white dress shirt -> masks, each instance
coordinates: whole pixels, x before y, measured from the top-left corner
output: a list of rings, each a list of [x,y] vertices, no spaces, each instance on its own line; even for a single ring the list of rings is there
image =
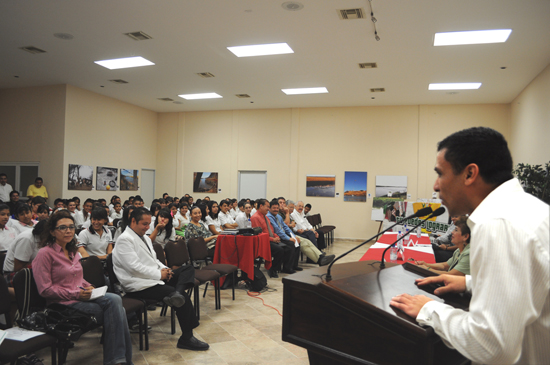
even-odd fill
[[[296,232],[301,229],[306,230],[314,230],[313,226],[311,225],[307,219],[302,210],[302,213],[300,213],[295,209],[291,215],[293,219],[296,223],[295,227],[292,229]]]
[[[215,219],[213,219],[208,215],[206,218],[206,225],[208,226],[208,230],[210,231],[209,226],[214,225],[216,231],[220,232],[222,231],[219,216]]]
[[[547,364],[550,359],[550,295],[549,206],[524,191],[517,179],[511,179],[501,185],[487,196],[469,217],[468,224],[471,230],[470,256],[471,264],[471,277],[466,275],[466,285],[472,296],[468,312],[432,300],[424,305],[416,320],[421,324],[431,326],[444,341],[475,363],[508,364]]]
[[[248,218],[244,212],[239,212],[239,213],[236,218],[235,222],[238,224],[238,228],[250,228],[252,227],[250,219]]]
[[[84,216],[83,211],[77,211],[77,212],[74,217],[76,227],[78,228],[82,228],[82,226],[85,222],[90,221],[91,215],[91,213],[88,213],[88,215],[85,219]]]
[[[7,252],[3,268],[5,272],[14,272],[14,259],[23,262],[31,262],[36,256],[38,252],[39,248],[40,237],[32,235],[32,230],[27,230],[16,237],[13,243]]]
[[[2,200],[2,202],[7,203],[11,200],[10,199],[9,195],[12,190],[13,192],[13,189],[11,185],[6,183],[5,185],[1,185],[0,183],[0,200]]]
[[[3,229],[0,229],[0,251],[10,250],[8,249],[11,247],[15,240],[19,232],[14,228],[10,225],[6,224]]]
[[[218,215],[218,218],[222,227],[224,227],[225,224],[235,224],[235,221],[228,211],[228,213],[224,213],[220,211]]]

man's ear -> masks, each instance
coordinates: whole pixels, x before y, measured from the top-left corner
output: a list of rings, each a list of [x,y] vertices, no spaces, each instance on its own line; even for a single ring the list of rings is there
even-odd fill
[[[466,185],[470,185],[475,182],[478,178],[480,178],[479,172],[479,168],[477,164],[472,163],[467,166],[466,167],[463,172]]]

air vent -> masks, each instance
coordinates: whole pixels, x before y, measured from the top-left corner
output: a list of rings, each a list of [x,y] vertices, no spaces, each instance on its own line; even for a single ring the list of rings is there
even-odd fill
[[[117,84],[127,84],[128,82],[124,80],[120,79],[111,79],[113,80],[109,80],[109,81],[114,83]]]
[[[157,98],[158,100],[165,101],[173,101],[173,99],[169,98]]]
[[[137,41],[140,41],[152,39],[152,37],[145,33],[141,31],[136,31],[138,32],[124,33],[124,34],[133,39]]]
[[[353,9],[345,9],[337,10],[337,11],[339,15],[340,19],[344,20],[361,19],[365,18],[364,16],[364,12],[362,8],[357,8]]]
[[[177,104],[183,104],[183,102],[179,101],[175,101],[172,103]]]
[[[385,92],[385,88],[371,88],[370,91],[374,93],[377,92]]]
[[[368,69],[377,68],[377,63],[359,63],[359,67],[362,69]]]
[[[46,51],[33,46],[29,46],[25,47],[21,47],[20,49],[21,49],[28,52],[32,54],[37,54],[46,53]]]
[[[241,98],[250,98],[250,95],[246,94],[235,94],[236,97]]]
[[[202,73],[197,73],[197,75],[201,76],[199,77],[207,78],[211,78],[215,77],[212,73],[208,72],[200,72]]]

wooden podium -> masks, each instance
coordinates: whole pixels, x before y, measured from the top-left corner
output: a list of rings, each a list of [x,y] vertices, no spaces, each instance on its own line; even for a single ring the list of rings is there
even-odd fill
[[[414,319],[389,305],[391,298],[402,293],[425,295],[433,299],[467,310],[469,299],[465,296],[454,294],[440,298],[432,294],[434,288],[421,288],[416,286],[414,282],[417,278],[430,275],[430,272],[410,264],[398,265],[387,263],[385,269],[380,270],[376,260],[334,265],[332,269],[332,280],[327,282],[320,276],[326,273],[327,267],[310,269],[284,278],[283,321],[282,340],[308,349],[310,364],[466,364],[470,362],[456,351],[448,348],[432,328],[419,326]]]

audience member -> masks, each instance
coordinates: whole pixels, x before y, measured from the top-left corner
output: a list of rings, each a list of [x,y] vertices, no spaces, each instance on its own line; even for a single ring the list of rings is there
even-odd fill
[[[135,208],[139,208],[144,207],[144,203],[143,199],[139,196],[137,196],[133,198],[132,206],[133,204]]]
[[[80,204],[81,202],[79,197],[75,196],[72,200],[74,200],[74,201],[76,205],[76,211],[80,211],[81,209]]]
[[[208,250],[208,257],[214,257],[216,240],[217,240],[218,235],[213,235],[211,231],[205,228],[205,227],[201,222],[202,214],[202,210],[200,206],[196,206],[191,209],[191,220],[186,228],[185,233],[185,239],[188,240],[191,238],[197,238],[201,237],[205,240]]]
[[[18,233],[14,228],[9,226],[8,223],[10,220],[10,214],[9,207],[5,204],[0,204],[0,251],[4,251],[9,249],[12,245]]]
[[[233,218],[230,213],[231,208],[231,204],[229,200],[224,200],[220,202],[220,211],[218,215],[218,216],[222,229],[235,229],[239,226],[238,225]]]
[[[46,187],[43,184],[43,180],[41,177],[37,177],[35,180],[34,184],[30,185],[27,190],[27,197],[30,199],[38,196],[42,197],[47,200],[48,199],[48,195]]]
[[[185,226],[189,224],[188,212],[189,210],[187,203],[182,203],[178,206],[180,207],[175,216],[178,220],[180,223],[180,228],[185,228]],[[176,204],[177,207],[177,203],[172,203]]]
[[[115,205],[118,201],[119,205],[121,202],[121,200],[119,196],[115,195],[113,195],[110,200],[109,209],[110,209],[109,216],[111,216],[115,211]]]
[[[161,244],[163,248],[167,242],[176,240],[175,230],[173,226],[173,219],[170,211],[166,208],[158,210],[157,217],[154,222],[146,233],[149,237],[153,243]]]
[[[246,203],[246,201],[241,201],[237,204],[239,204],[239,208],[243,208],[242,209],[239,213],[236,218],[236,223],[238,224],[238,228],[250,228],[252,227],[251,222],[251,215],[252,207],[250,203]]]
[[[10,215],[15,215],[15,211],[17,206],[19,202],[19,192],[14,190],[9,193],[9,202],[7,202],[7,204],[10,210]]]
[[[119,237],[125,230],[129,225],[130,223],[130,218],[131,212],[135,209],[137,209],[135,207],[130,205],[123,212],[123,216],[122,220],[119,221],[119,225],[115,233],[114,240],[115,244]]]
[[[113,241],[110,230],[104,227],[108,222],[108,217],[107,210],[101,207],[97,207],[92,210],[91,214],[90,227],[82,230],[78,235],[78,242],[77,247],[81,247],[91,256],[95,256],[104,261],[112,251],[113,247]]]
[[[73,197],[73,199],[68,200],[67,204],[67,208],[72,217],[75,218],[75,217],[77,213],[76,206],[76,202]]]
[[[64,199],[58,198],[57,197],[54,201],[54,210],[60,210],[65,209],[65,204],[63,200]]]
[[[43,234],[42,247],[33,262],[33,273],[39,293],[47,300],[48,304],[56,302],[73,307],[94,316],[99,324],[103,325],[104,329],[103,354],[105,364],[118,364],[123,363],[132,364],[132,345],[126,316],[121,297],[112,293],[107,293],[102,297],[90,301],[93,286],[84,280],[82,267],[80,263],[80,256],[77,252],[76,242],[74,238],[75,226],[72,216],[66,211],[60,211],[53,214]]]
[[[217,202],[212,200],[213,201],[209,201],[207,206],[209,211],[208,215],[205,220],[207,225],[209,229],[212,233],[214,235],[219,235],[223,229],[220,222],[219,217],[219,209],[218,204]]]
[[[437,263],[442,262],[446,262],[452,257],[454,252],[458,247],[452,244],[452,236],[455,229],[455,223],[459,218],[459,216],[451,216],[451,224],[447,230],[446,233],[436,238],[432,246],[434,253],[435,259]]]
[[[32,219],[37,221],[38,215],[37,211],[39,206],[46,203],[46,200],[43,198],[39,196],[38,196],[31,199],[29,199],[30,205],[32,212]]]
[[[4,203],[6,203],[10,201],[10,192],[14,190],[13,189],[11,185],[7,183],[8,179],[7,174],[3,173],[0,173],[0,201]]]
[[[37,209],[37,216],[36,220],[39,222],[48,219],[50,214],[50,209],[47,204],[41,204]]]
[[[82,227],[84,223],[89,221],[90,219],[91,213],[93,206],[93,202],[95,202],[91,199],[86,199],[83,205],[83,209],[76,214],[74,218],[76,227],[79,229],[82,228]]]
[[[150,239],[146,234],[151,222],[150,212],[142,208],[137,208],[132,212],[130,225],[118,239],[113,252],[113,258],[114,270],[127,296],[135,298],[161,300],[175,309],[182,333],[177,343],[178,348],[194,350],[207,350],[209,345],[193,337],[193,329],[199,325],[191,302],[187,294],[186,290],[194,287],[194,268],[189,265],[185,265],[173,271],[161,263],[157,258]]]
[[[15,218],[9,221],[9,226],[16,232],[16,236],[25,231],[26,230],[32,230],[36,222],[32,218],[32,214],[31,210],[28,205],[21,203],[20,202],[16,209]]]
[[[311,210],[312,206],[309,203],[304,206],[304,214],[305,216],[309,216],[311,214],[309,214]]]
[[[120,201],[116,201],[113,205],[113,210],[110,215],[110,217],[113,221],[116,219],[122,219],[122,207]]]
[[[238,207],[238,203],[237,199],[231,199],[230,202],[230,206],[229,213],[233,219],[234,221],[236,218],[236,217],[240,211]]]
[[[296,209],[291,213],[293,219],[296,223],[296,225],[293,229],[297,234],[298,236],[306,238],[312,242],[319,250],[325,249],[324,235],[319,235],[305,217],[303,212],[304,208],[304,205],[302,201],[298,201],[296,205]]]

